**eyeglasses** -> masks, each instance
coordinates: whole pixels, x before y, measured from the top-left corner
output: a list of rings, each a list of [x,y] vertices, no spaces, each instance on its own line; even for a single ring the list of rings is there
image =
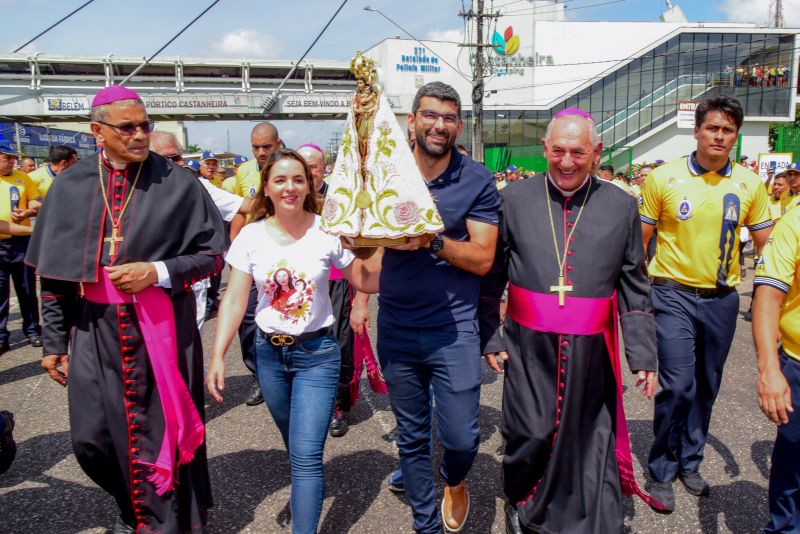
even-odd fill
[[[145,134],[151,133],[154,129],[155,125],[154,121],[150,120],[139,124],[124,123],[115,125],[101,120],[97,120],[95,122],[111,127],[120,134],[126,136],[134,136],[139,129]]]
[[[174,162],[180,161],[180,160],[184,159],[182,155],[183,154],[177,153],[169,155],[165,155],[164,157]]]
[[[442,114],[429,110],[421,110],[417,112],[422,118],[423,124],[430,126],[436,124],[440,117],[446,126],[454,126],[458,124],[459,120],[459,116],[455,114]]]

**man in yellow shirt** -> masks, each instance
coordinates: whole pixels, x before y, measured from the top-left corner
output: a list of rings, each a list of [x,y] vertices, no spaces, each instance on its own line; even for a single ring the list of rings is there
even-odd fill
[[[75,149],[66,145],[59,145],[51,148],[49,154],[48,163],[28,174],[30,178],[36,185],[39,193],[39,197],[44,197],[52,184],[56,176],[78,161],[77,153]]]
[[[647,270],[653,281],[652,294],[657,328],[660,390],[655,401],[654,439],[647,463],[654,482],[652,495],[670,509],[674,509],[673,481],[679,477],[689,493],[698,496],[709,495],[709,486],[699,473],[713,405],[719,389],[723,368],[734,334],[740,299],[735,289],[740,280],[738,261],[740,227],[747,226],[759,251],[766,241],[772,226],[767,193],[759,177],[729,159],[730,152],[737,140],[744,114],[738,100],[724,96],[707,99],[697,107],[694,134],[698,148],[691,155],[655,168],[643,185],[640,214],[644,244],[658,229],[655,255]]]
[[[777,221],[782,216],[783,212],[781,204],[782,195],[788,190],[788,183],[787,176],[783,173],[781,173],[772,180],[772,185],[769,197],[770,205],[770,211],[773,221]]]
[[[7,328],[10,304],[10,281],[13,281],[23,321],[23,332],[33,347],[41,347],[41,327],[39,323],[39,315],[35,271],[23,263],[30,238],[26,236],[12,236],[4,234],[0,236],[0,355],[10,349],[9,340],[10,334]],[[37,188],[28,175],[14,168],[19,153],[11,147],[8,141],[0,139],[0,220],[30,227],[29,218],[36,215],[39,207],[29,207],[28,203],[36,199],[39,195]]]
[[[22,172],[30,175],[36,168],[36,163],[34,159],[30,157],[22,157],[19,163],[19,170]]]
[[[218,175],[217,172],[219,168],[219,160],[213,152],[207,151],[202,153],[200,161],[200,177],[207,180],[216,187],[221,187],[222,181]]]
[[[800,203],[800,162],[793,162],[776,176],[785,176],[787,180],[788,186],[787,190],[782,193],[780,202],[781,206],[782,214],[787,212],[791,208]]]
[[[795,209],[786,213],[776,225],[756,267],[754,284],[755,298],[753,309],[753,332],[758,360],[757,394],[760,408],[770,421],[779,426],[772,456],[772,463],[769,480],[769,501],[770,521],[764,529],[764,533],[797,532],[800,528],[800,455],[797,450],[800,439],[800,414],[794,412],[794,402],[800,399],[800,210]],[[778,330],[781,340],[778,344]]]
[[[244,156],[236,156],[234,159],[233,175],[225,179],[222,184],[222,189],[235,194],[236,182],[236,174],[240,166],[244,163],[248,161],[248,158]]]
[[[281,141],[276,127],[268,122],[263,122],[256,125],[251,132],[251,143],[254,159],[242,163],[236,173],[236,180],[233,192],[243,197],[254,196],[260,185],[260,171],[266,164],[273,152],[281,147]]]
[[[282,145],[277,128],[269,122],[263,122],[256,125],[251,132],[251,143],[254,159],[240,163],[236,173],[233,193],[243,197],[255,196],[260,184],[261,177],[260,173],[272,154]],[[255,377],[254,354],[254,347],[256,327],[255,320],[255,312],[257,304],[257,290],[253,284],[250,290],[246,312],[238,331],[243,359],[247,368],[254,374],[250,391],[244,402],[249,406],[256,406],[264,401],[258,382]],[[234,239],[245,222],[245,216],[238,215],[231,223],[231,239]]]

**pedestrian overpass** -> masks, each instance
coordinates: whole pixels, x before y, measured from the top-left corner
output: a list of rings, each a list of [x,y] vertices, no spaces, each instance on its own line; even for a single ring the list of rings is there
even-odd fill
[[[308,60],[295,67],[293,62],[280,60],[268,61],[159,58],[147,65],[125,85],[140,94],[151,118],[158,120],[249,120],[268,119],[329,120],[345,118],[356,86],[347,61]],[[0,54],[0,121],[51,122],[71,122],[87,120],[93,95],[104,87],[121,82],[143,62],[144,58],[105,56],[62,56],[39,54]],[[290,71],[291,76],[280,86]]]

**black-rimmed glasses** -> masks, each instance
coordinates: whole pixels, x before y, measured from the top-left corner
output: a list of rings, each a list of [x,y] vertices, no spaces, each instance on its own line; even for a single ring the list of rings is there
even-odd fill
[[[454,114],[441,114],[431,110],[420,110],[417,112],[422,118],[422,122],[427,125],[433,125],[437,123],[440,117],[446,126],[456,126],[460,120],[458,115]]]

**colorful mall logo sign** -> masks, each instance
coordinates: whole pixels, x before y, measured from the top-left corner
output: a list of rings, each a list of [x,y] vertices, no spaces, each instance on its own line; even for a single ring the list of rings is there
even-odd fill
[[[520,48],[520,35],[515,35],[512,26],[508,26],[502,35],[495,31],[492,40],[492,47],[495,53],[486,57],[486,66],[488,74],[500,77],[514,75],[524,76],[526,68],[541,65],[554,65],[553,56],[536,53],[528,56],[517,54]],[[470,58],[471,65],[476,65],[476,59],[473,54]]]
[[[504,34],[502,35],[495,31],[492,40],[493,47],[496,53],[501,56],[513,56],[518,51],[520,44],[520,40],[519,35],[513,35],[513,26],[508,26],[505,30]]]

